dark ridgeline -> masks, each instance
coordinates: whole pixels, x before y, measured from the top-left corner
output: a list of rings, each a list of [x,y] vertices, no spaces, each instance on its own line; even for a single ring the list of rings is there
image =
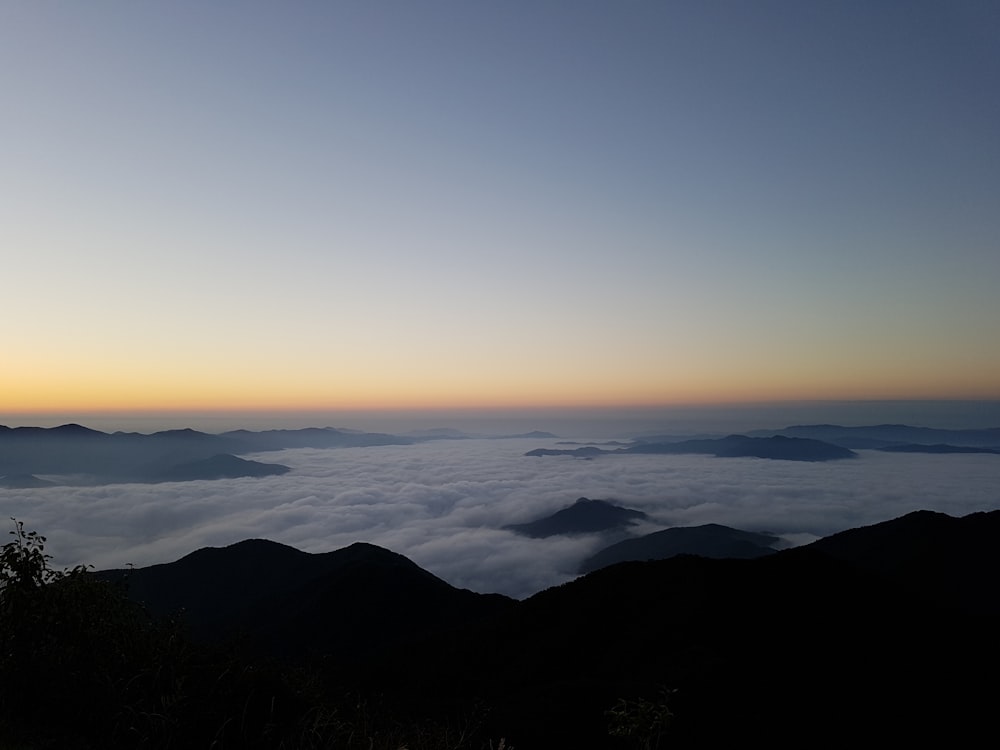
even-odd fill
[[[641,722],[665,707],[673,714],[663,736],[664,747],[717,747],[760,738],[772,746],[842,746],[862,738],[877,744],[933,740],[958,747],[992,726],[998,689],[990,677],[1000,665],[995,583],[1000,572],[1000,511],[957,518],[924,511],[755,559],[716,559],[687,555],[664,560],[615,564],[520,602],[457,590],[394,553],[364,543],[316,556],[260,539],[199,551],[171,564],[132,571],[127,577],[132,595],[156,612],[182,610],[196,637],[215,637],[240,629],[247,642],[285,659],[308,654],[308,663],[349,689],[380,696],[389,712],[433,718],[487,706],[478,737],[505,738],[512,747],[637,747],[656,733]],[[629,740],[608,736],[609,729],[632,720],[639,735]],[[608,714],[616,705],[625,709],[624,718]]]
[[[720,439],[700,439],[682,441],[678,443],[653,443],[645,442],[623,449],[627,453],[656,454],[672,454],[697,453],[713,455],[720,457],[753,457],[780,460],[807,461],[827,461],[857,457],[853,451],[833,444],[809,438],[798,438],[779,436],[757,438],[740,435],[731,435]]]
[[[959,446],[947,444],[937,444],[929,445],[908,443],[910,444],[888,445],[880,447],[877,449],[886,452],[917,453],[944,454],[964,453],[969,454],[1000,454],[1000,448],[992,448],[969,446]]]
[[[531,522],[507,525],[502,528],[530,537],[541,538],[563,534],[569,535],[610,531],[623,529],[648,517],[644,512],[619,506],[603,500],[592,500],[581,497],[571,506],[562,509],[549,516]]]
[[[542,448],[534,449],[525,453],[525,456],[534,457],[567,455],[579,458],[589,459],[597,456],[617,452],[592,446],[584,446],[572,449],[552,449]]]
[[[0,426],[0,476],[9,484],[21,477],[48,475],[67,477],[74,483],[151,482],[267,476],[285,473],[288,467],[237,458],[239,454],[275,451],[290,448],[329,448],[408,444],[413,440],[379,433],[364,433],[325,428],[308,428],[299,430],[233,431],[215,435],[188,429],[169,430],[148,434],[118,432],[106,433],[73,424],[52,428],[25,427],[13,428]]]
[[[717,524],[707,524],[699,526],[669,528],[632,539],[626,539],[603,549],[586,559],[580,566],[580,573],[588,573],[610,565],[622,562],[666,559],[679,555],[695,555],[712,558],[731,558],[750,559],[773,553],[780,539],[772,535],[741,530]]]
[[[462,627],[508,607],[514,600],[496,594],[479,594],[456,588],[424,570],[405,557],[374,545],[360,542],[334,552],[311,554],[269,540],[251,539],[223,548],[204,548],[171,563],[130,570],[104,571],[98,574],[102,579],[127,581],[130,596],[157,617],[181,613],[195,639],[216,639],[238,634],[269,654],[298,658],[321,654],[341,665],[364,665],[377,654],[395,650],[430,634]]]

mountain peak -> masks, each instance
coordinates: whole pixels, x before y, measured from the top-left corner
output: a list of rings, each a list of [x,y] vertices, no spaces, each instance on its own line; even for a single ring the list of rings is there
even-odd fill
[[[604,500],[593,500],[580,496],[573,505],[561,509],[550,515],[528,523],[507,525],[505,529],[530,537],[541,538],[563,534],[574,534],[593,533],[618,529],[647,518],[646,514],[640,511],[620,506]]]

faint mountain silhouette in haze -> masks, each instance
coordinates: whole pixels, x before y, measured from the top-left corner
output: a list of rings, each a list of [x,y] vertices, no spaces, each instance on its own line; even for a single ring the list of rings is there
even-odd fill
[[[239,454],[274,451],[290,448],[331,448],[410,444],[413,440],[380,433],[365,433],[324,428],[254,432],[238,430],[215,435],[188,429],[169,430],[148,434],[117,432],[109,434],[73,424],[50,428],[0,426],[0,476],[50,475],[54,477],[74,477],[74,483],[86,483],[183,481],[201,479],[266,476],[285,472],[288,468],[275,464],[266,464],[235,458]]]
[[[816,439],[779,436],[754,438],[742,435],[731,435],[720,439],[699,439],[682,441],[677,443],[657,443],[643,442],[625,449],[625,453],[656,454],[673,454],[696,453],[713,455],[719,457],[751,457],[781,460],[806,461],[827,461],[857,457],[853,451]]]
[[[909,453],[948,454],[1000,454],[1000,448],[992,448],[968,446],[960,446],[945,444],[935,444],[931,445],[919,444],[900,444],[883,446],[877,449],[886,452]]]
[[[722,438],[687,439],[676,442],[662,442],[657,439],[637,441],[627,447],[611,450],[588,446],[572,449],[537,449],[527,452],[525,456],[557,456],[564,455],[582,458],[591,458],[602,455],[637,454],[705,454],[720,457],[753,457],[780,460],[807,461],[827,461],[857,457],[853,451],[834,444],[807,438],[793,438],[781,436],[763,437],[750,437],[742,435],[732,435]]]
[[[788,426],[779,430],[756,430],[749,432],[751,436],[771,436],[778,435],[816,439],[849,448],[876,448],[897,444],[949,444],[961,446],[1000,448],[1000,428],[957,430],[913,426],[901,424],[890,424],[855,426],[846,426],[830,424]]]

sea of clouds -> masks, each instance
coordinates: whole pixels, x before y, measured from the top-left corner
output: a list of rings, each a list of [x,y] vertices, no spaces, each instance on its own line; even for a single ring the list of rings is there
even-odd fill
[[[667,527],[717,523],[754,531],[771,531],[795,545],[851,527],[881,522],[922,508],[958,515],[1000,508],[1000,456],[976,454],[936,455],[860,451],[858,459],[818,463],[698,456],[608,455],[586,461],[568,456],[526,457],[524,452],[538,447],[560,447],[554,439],[517,439],[436,440],[412,445],[320,450],[300,449],[251,455],[246,458],[288,465],[293,471],[278,477],[155,484],[130,484],[0,491],[0,509],[48,538],[47,549],[57,567],[87,563],[99,569],[167,563],[204,546],[224,546],[248,538],[267,538],[311,552],[331,551],[361,540],[399,552],[455,586],[521,598],[574,578],[580,561],[613,540],[599,535],[530,539],[502,529],[503,525],[530,521],[572,504],[579,497],[611,500],[648,513],[650,520],[632,530],[639,534]]]

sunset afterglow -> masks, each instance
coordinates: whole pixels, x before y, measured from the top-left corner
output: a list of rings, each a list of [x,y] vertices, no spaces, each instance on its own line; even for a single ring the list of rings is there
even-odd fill
[[[976,5],[894,6],[724,3],[720,13],[696,3],[550,3],[200,4],[9,4],[0,11],[0,75],[5,93],[2,247],[5,317],[0,385],[0,422],[38,413],[627,407],[830,399],[999,399],[1000,277],[1000,124],[994,102],[1000,69],[995,37]]]

